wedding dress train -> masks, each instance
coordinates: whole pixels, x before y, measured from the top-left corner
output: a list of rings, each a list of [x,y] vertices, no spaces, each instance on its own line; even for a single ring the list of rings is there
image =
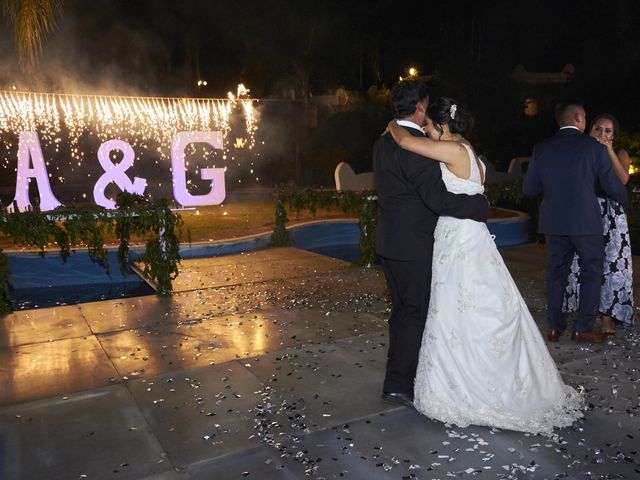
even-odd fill
[[[582,399],[574,389],[564,384],[540,332],[514,282],[485,223],[440,216],[434,235],[435,239],[430,305],[419,358],[414,393],[414,403],[417,410],[428,417],[462,427],[473,424],[534,433],[550,434],[554,427],[566,427],[582,416]],[[455,193],[483,193],[480,172],[472,149],[465,144],[471,164],[471,177],[467,180],[458,178],[441,163],[443,178],[448,190]]]

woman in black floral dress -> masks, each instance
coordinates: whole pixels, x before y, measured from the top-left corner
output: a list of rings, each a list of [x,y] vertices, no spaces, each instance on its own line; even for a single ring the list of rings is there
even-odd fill
[[[605,256],[604,275],[599,308],[603,332],[613,334],[617,323],[627,326],[633,325],[633,312],[634,308],[632,284],[632,260],[627,216],[622,206],[610,199],[598,198],[602,215],[605,240]],[[614,151],[612,144],[619,131],[619,125],[614,116],[607,114],[602,114],[594,118],[589,131],[590,135],[606,146],[614,169],[619,178],[624,184],[628,183],[630,160],[628,153],[624,150]],[[565,293],[565,310],[570,312],[578,310],[579,294],[579,273],[578,256],[573,261]]]

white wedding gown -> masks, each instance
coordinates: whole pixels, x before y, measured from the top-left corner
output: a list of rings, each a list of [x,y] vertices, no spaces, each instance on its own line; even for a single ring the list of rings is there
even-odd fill
[[[485,224],[470,220],[440,217],[434,233],[435,237],[430,305],[419,357],[414,393],[416,410],[428,417],[461,427],[473,424],[534,433],[550,434],[554,427],[566,427],[582,416],[582,399],[574,389],[564,384],[539,330],[515,284]],[[465,144],[471,163],[471,177],[467,180],[458,178],[441,163],[443,179],[449,192],[475,194],[484,192],[478,166],[472,149]]]

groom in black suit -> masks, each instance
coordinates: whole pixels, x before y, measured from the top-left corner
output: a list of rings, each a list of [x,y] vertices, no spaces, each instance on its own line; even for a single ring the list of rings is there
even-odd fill
[[[376,251],[383,269],[392,301],[392,309],[389,321],[389,347],[382,399],[409,406],[413,406],[413,386],[430,297],[434,232],[439,215],[443,215],[486,222],[488,215],[488,201],[483,195],[458,195],[448,192],[442,178],[439,162],[401,149],[388,132],[375,143],[373,154],[374,181],[378,199],[378,216],[376,232]],[[429,97],[427,85],[422,80],[404,80],[397,84],[391,92],[391,105],[393,116],[413,136],[425,136],[421,128],[425,123]]]
[[[615,173],[605,147],[588,135],[583,135],[586,124],[586,111],[578,103],[558,104],[555,114],[560,129],[556,135],[536,145],[523,185],[523,191],[526,196],[543,195],[539,218],[539,233],[545,234],[547,249],[547,294],[549,329],[547,335],[548,341],[557,341],[567,327],[565,315],[562,311],[563,297],[574,253],[578,253],[580,265],[580,299],[579,312],[571,338],[579,342],[603,343],[607,335],[593,329],[598,310],[604,266],[604,247],[603,224],[597,197],[598,189],[604,191],[599,196],[608,196],[623,206],[627,205],[627,194],[624,186]]]

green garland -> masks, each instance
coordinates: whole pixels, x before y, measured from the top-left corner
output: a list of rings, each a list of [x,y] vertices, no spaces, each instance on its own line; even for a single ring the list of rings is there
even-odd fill
[[[139,259],[145,264],[144,272],[157,286],[158,294],[172,291],[171,281],[178,275],[178,265],[180,261],[178,231],[183,225],[182,217],[170,211],[168,200],[162,199],[151,202],[143,197],[127,193],[120,193],[117,198],[117,209],[112,211],[96,206],[64,206],[49,212],[30,211],[24,212],[0,212],[0,232],[11,239],[15,244],[36,247],[42,257],[51,243],[56,243],[65,262],[74,246],[85,245],[91,259],[108,270],[107,253],[105,246],[105,234],[115,232],[119,239],[118,258],[121,270],[125,275],[128,271],[129,243],[132,235],[148,236],[144,252]],[[10,293],[11,281],[8,258],[0,248],[0,314],[11,311],[11,298]]]
[[[374,264],[375,256],[375,237],[377,204],[375,191],[356,192],[350,191],[337,192],[332,190],[323,190],[288,188],[278,188],[275,193],[275,202],[276,206],[274,230],[271,237],[271,246],[285,246],[290,244],[289,236],[286,230],[287,216],[287,207],[298,216],[303,209],[315,214],[320,209],[340,208],[343,212],[357,216],[360,224],[360,236],[359,241],[361,253],[360,259],[355,264],[362,266],[370,267]],[[522,179],[516,179],[484,186],[485,192],[491,205],[520,205],[524,200],[522,185]]]
[[[359,215],[360,229],[360,235],[359,239],[361,254],[358,264],[371,268],[373,266],[375,259],[376,218],[377,212],[377,205],[376,198],[373,192],[369,192],[366,197],[362,199],[360,217]]]
[[[290,244],[290,239],[287,231],[286,230],[286,222],[288,221],[284,201],[285,194],[283,190],[277,189],[275,195],[275,203],[276,205],[274,230],[271,237],[271,246],[286,246]]]
[[[107,252],[104,239],[105,233],[113,232],[112,215],[102,207],[83,205],[73,208],[67,207],[55,210],[52,216],[56,227],[62,226],[56,230],[60,232],[55,242],[60,245],[58,238],[63,239],[63,245],[86,245],[90,258],[94,261],[108,270]],[[67,254],[62,257],[66,258]]]
[[[286,230],[287,215],[286,210],[287,205],[298,216],[302,210],[306,210],[314,215],[320,209],[338,208],[345,213],[357,215],[360,226],[360,241],[361,258],[355,264],[362,266],[370,267],[374,264],[375,250],[376,195],[373,191],[354,192],[350,191],[337,192],[330,190],[323,190],[288,188],[278,188],[275,193],[275,202],[276,206],[274,230],[271,237],[271,246],[285,246],[290,244],[289,236]]]
[[[119,245],[117,255],[120,267],[121,273],[125,274],[129,270],[128,266],[130,246],[130,239],[132,235],[138,233],[138,231],[136,219],[140,210],[147,206],[148,202],[144,197],[123,192],[117,196],[116,207],[119,213],[115,220],[115,232],[116,236],[119,240]]]
[[[522,178],[512,180],[508,180],[487,185],[485,185],[485,193],[491,205],[498,206],[503,204],[514,205],[518,205],[522,203],[524,199],[522,184],[523,180]]]
[[[177,232],[183,225],[183,220],[179,215],[175,215],[169,208],[169,201],[165,199],[159,199],[151,208],[143,209],[140,213],[138,224],[139,231],[154,232],[146,242],[144,254],[139,258],[144,264],[144,274],[156,283],[158,292],[162,294],[170,292],[172,288],[171,281],[179,275],[178,265],[181,259],[179,252],[180,244]]]

